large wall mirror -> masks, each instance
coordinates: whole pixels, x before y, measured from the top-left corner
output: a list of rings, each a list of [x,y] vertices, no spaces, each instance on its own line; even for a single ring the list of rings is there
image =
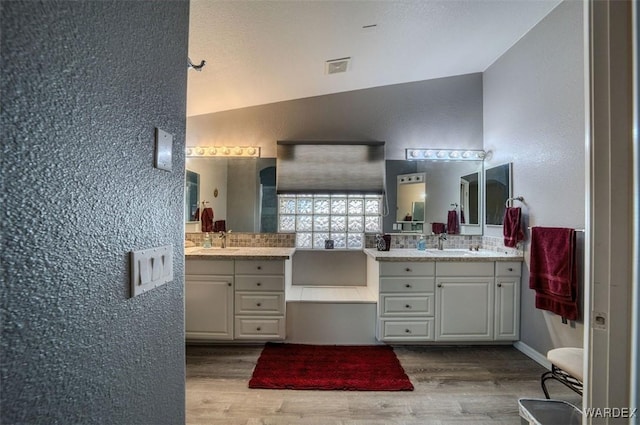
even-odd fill
[[[277,233],[277,204],[276,189],[275,158],[186,158],[187,179],[194,174],[199,174],[198,191],[199,195],[197,203],[207,201],[214,212],[214,221],[225,220],[226,228],[235,232],[266,233]],[[198,223],[191,223],[187,220],[186,230],[193,232],[199,231]]]
[[[485,173],[486,219],[486,225],[502,225],[507,201],[512,195],[512,164],[508,163],[488,168]]]
[[[453,208],[457,208],[461,218],[460,235],[482,234],[483,168],[483,161],[427,161],[385,160],[386,180],[389,214],[383,218],[383,231],[387,233],[410,232],[431,234],[431,222],[447,222],[447,214]],[[276,158],[186,158],[187,180],[196,173],[198,177],[197,200],[192,189],[190,196],[185,192],[185,207],[207,201],[214,211],[214,220],[226,220],[226,228],[235,232],[266,233],[277,233]],[[189,218],[193,211],[185,211],[186,232],[196,232],[200,230],[197,222],[190,222]],[[402,178],[412,177],[411,181],[399,182]],[[420,181],[415,180],[419,175]]]
[[[387,193],[390,213],[383,221],[383,230],[388,233],[413,232],[430,234],[432,230],[432,223],[447,223],[449,211],[456,209],[460,224],[460,235],[481,235],[482,231],[483,161],[424,161],[386,160],[386,171]],[[416,205],[419,216],[417,221],[413,210]],[[409,201],[406,200],[405,191],[411,193]],[[411,190],[404,189],[411,186]]]

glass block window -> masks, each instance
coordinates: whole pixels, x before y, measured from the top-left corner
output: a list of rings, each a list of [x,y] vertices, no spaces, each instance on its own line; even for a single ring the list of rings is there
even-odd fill
[[[335,249],[360,249],[364,248],[365,233],[380,233],[382,226],[382,196],[378,195],[279,195],[278,205],[279,209],[279,232],[296,232],[296,247],[306,249],[325,249],[325,241],[329,239],[333,240]]]

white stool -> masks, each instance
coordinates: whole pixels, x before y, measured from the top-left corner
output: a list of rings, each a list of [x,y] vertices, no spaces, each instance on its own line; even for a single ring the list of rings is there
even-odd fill
[[[555,379],[582,396],[583,383],[583,348],[566,347],[564,348],[558,348],[550,350],[547,354],[547,359],[552,363],[552,369],[542,374],[541,379],[541,385],[546,398],[550,399],[546,386],[547,379]]]

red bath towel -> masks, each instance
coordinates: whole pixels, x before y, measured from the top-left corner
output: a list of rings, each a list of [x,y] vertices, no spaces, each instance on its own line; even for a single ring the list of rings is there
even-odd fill
[[[536,308],[551,311],[569,320],[578,320],[576,248],[574,229],[558,228],[533,227],[531,233],[531,254],[529,288],[536,290]]]
[[[201,231],[204,232],[212,232],[213,230],[213,223],[214,213],[212,208],[208,207],[209,208],[204,208],[201,215]]]
[[[451,210],[448,212],[447,229],[447,233],[450,234],[458,234],[459,232],[459,228],[458,215],[456,210]]]
[[[524,233],[522,229],[521,214],[521,207],[506,207],[503,223],[503,227],[504,245],[507,247],[516,247],[518,243],[524,239]]]

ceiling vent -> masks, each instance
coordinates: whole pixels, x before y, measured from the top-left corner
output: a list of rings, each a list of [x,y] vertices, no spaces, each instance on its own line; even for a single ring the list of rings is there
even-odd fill
[[[347,57],[345,58],[334,59],[326,61],[325,66],[325,74],[333,74],[342,73],[347,72],[350,66],[350,62],[351,58]]]

